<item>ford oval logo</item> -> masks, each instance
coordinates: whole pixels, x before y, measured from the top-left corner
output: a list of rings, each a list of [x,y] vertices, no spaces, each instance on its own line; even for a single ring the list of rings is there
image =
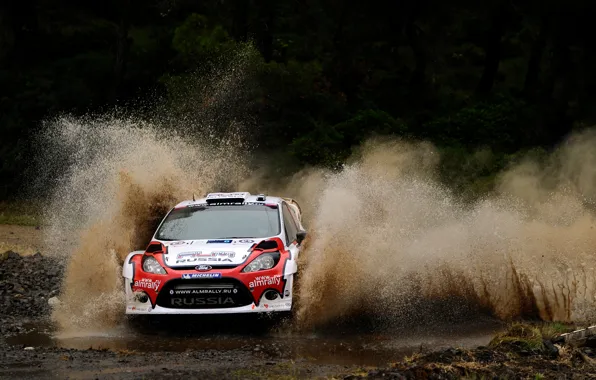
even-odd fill
[[[199,265],[194,268],[198,271],[208,271],[212,269],[212,267],[208,265]]]

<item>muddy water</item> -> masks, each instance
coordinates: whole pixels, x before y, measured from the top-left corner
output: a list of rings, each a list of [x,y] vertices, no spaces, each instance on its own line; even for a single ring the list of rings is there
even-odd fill
[[[8,343],[35,347],[56,347],[78,349],[92,348],[119,351],[125,350],[143,353],[167,352],[204,351],[210,350],[221,351],[243,350],[272,359],[306,360],[314,364],[347,365],[383,365],[414,353],[450,347],[471,348],[488,344],[494,333],[502,328],[502,323],[488,319],[458,324],[384,329],[361,331],[355,326],[317,331],[300,332],[283,325],[270,329],[267,321],[253,319],[241,321],[237,318],[219,319],[193,321],[167,320],[155,325],[133,325],[129,322],[104,330],[73,334],[54,332],[51,326],[42,324],[26,326],[29,332],[8,338]]]

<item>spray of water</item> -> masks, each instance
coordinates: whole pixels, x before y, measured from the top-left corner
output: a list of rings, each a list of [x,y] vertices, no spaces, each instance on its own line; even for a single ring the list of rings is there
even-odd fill
[[[302,199],[314,203],[308,208],[314,211],[309,222],[313,235],[308,249],[303,257],[303,275],[300,292],[299,323],[307,326],[330,322],[341,317],[366,313],[390,320],[413,323],[429,316],[424,313],[431,309],[439,320],[451,313],[473,310],[487,312],[504,319],[519,317],[539,317],[546,320],[593,320],[596,315],[596,286],[594,266],[596,255],[595,221],[590,202],[596,190],[596,155],[591,147],[596,143],[596,135],[591,131],[568,140],[555,154],[542,162],[527,160],[500,174],[496,192],[470,205],[462,203],[437,180],[438,155],[431,145],[409,143],[397,140],[370,140],[340,173],[311,175],[301,178],[303,189],[309,181],[316,184],[317,196]],[[434,302],[440,304],[440,308],[424,309]]]
[[[368,141],[339,173],[309,168],[283,180],[267,182],[261,174],[268,170],[252,171],[235,144],[213,146],[196,144],[170,131],[162,134],[152,126],[118,120],[88,121],[62,119],[52,125],[50,140],[71,148],[71,164],[56,187],[48,216],[52,227],[49,238],[56,242],[73,241],[73,248],[60,251],[69,259],[60,306],[53,314],[62,329],[105,326],[117,322],[122,314],[121,261],[129,251],[143,247],[160,217],[177,201],[213,190],[238,189],[296,197],[301,204],[311,234],[302,261],[298,321],[301,326],[319,325],[345,316],[367,314],[393,321],[419,320],[424,313],[438,313],[439,320],[452,311],[479,310],[501,318],[538,317],[548,320],[589,320],[594,318],[596,236],[590,199],[594,193],[594,157],[589,147],[596,139],[590,132],[572,139],[545,162],[525,161],[500,174],[496,192],[472,204],[464,204],[436,179],[439,155],[431,144],[378,139]],[[439,309],[427,308],[434,302],[441,304]]]
[[[187,97],[184,110],[165,103],[144,118],[111,116],[61,117],[47,122],[39,136],[38,176],[35,189],[47,188],[50,195],[43,213],[47,222],[46,244],[51,253],[63,259],[65,270],[59,306],[54,309],[52,317],[62,331],[97,329],[114,325],[121,320],[124,307],[121,271],[123,259],[131,251],[145,248],[158,222],[169,209],[178,202],[213,191],[233,191],[246,173],[246,153],[252,148],[244,137],[249,118],[244,118],[232,104],[243,98],[250,79],[250,63],[255,51],[249,46],[241,46],[226,64],[206,71],[212,75],[208,82],[192,82],[197,76],[189,75],[184,83],[173,88],[172,99]]]
[[[591,207],[596,191],[596,154],[593,150],[596,134],[590,131],[570,139],[546,161],[526,160],[500,174],[496,191],[471,205],[462,202],[438,181],[437,171],[440,155],[432,145],[391,139],[373,139],[364,144],[340,172],[308,167],[289,178],[277,178],[275,164],[255,170],[248,167],[247,132],[238,116],[236,100],[246,84],[244,66],[251,56],[246,53],[237,65],[229,65],[208,85],[199,86],[217,96],[202,96],[164,115],[162,121],[142,121],[138,118],[96,117],[80,118],[62,117],[47,123],[40,137],[40,182],[48,187],[50,196],[44,211],[48,222],[47,245],[52,253],[64,259],[66,270],[59,305],[51,315],[63,331],[103,328],[118,322],[123,314],[121,263],[127,252],[144,247],[157,222],[176,202],[210,191],[243,190],[295,197],[301,205],[310,236],[302,258],[297,321],[301,326],[320,325],[344,316],[367,314],[393,321],[417,321],[431,313],[441,319],[448,311],[477,310],[505,319],[522,316],[556,320],[594,320],[596,238]]]
[[[129,122],[114,119],[93,122],[69,119],[61,119],[52,124],[50,139],[61,146],[75,145],[71,164],[57,185],[46,213],[51,226],[48,231],[49,245],[57,255],[62,255],[68,262],[61,297],[62,304],[54,311],[54,318],[63,329],[92,325],[96,327],[116,322],[120,318],[123,306],[122,291],[121,264],[128,252],[145,247],[157,222],[175,203],[214,189],[235,189],[237,179],[244,173],[242,160],[237,147],[229,145],[224,149],[203,144],[192,144],[172,133],[163,135],[150,125],[139,126]]]

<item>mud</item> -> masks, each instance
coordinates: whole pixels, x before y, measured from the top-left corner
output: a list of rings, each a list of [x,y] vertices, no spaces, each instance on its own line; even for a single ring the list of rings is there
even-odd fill
[[[0,324],[2,328],[0,339],[0,378],[59,379],[121,379],[183,377],[228,379],[263,378],[425,378],[433,377],[456,378],[467,376],[526,378],[542,374],[548,377],[588,377],[595,371],[589,349],[582,352],[564,348],[554,357],[547,352],[516,351],[482,348],[505,326],[497,320],[477,315],[461,316],[459,322],[445,320],[441,323],[420,322],[416,325],[387,325],[378,320],[346,319],[331,325],[310,329],[296,329],[290,320],[251,316],[161,318],[157,320],[129,319],[108,329],[64,332],[50,320],[48,302],[36,302],[37,297],[46,299],[57,292],[60,275],[54,266],[56,259],[38,254],[23,257],[11,252],[3,256],[0,281],[5,285],[0,292],[7,306],[0,309]]]
[[[8,342],[0,343],[0,378],[50,379],[55,378],[86,379],[148,379],[189,377],[194,378],[244,379],[281,378],[326,378],[345,379],[368,378],[416,379],[439,378],[449,379],[464,378],[501,378],[516,379],[539,378],[594,378],[596,373],[594,362],[584,351],[566,347],[555,348],[555,352],[544,351],[506,350],[477,345],[488,337],[471,338],[469,349],[461,338],[426,340],[429,345],[413,347],[399,346],[405,342],[419,343],[401,336],[381,337],[366,336],[338,337],[321,336],[283,337],[257,337],[253,335],[177,336],[175,332],[160,330],[163,335],[155,334],[146,337],[116,336],[109,332],[95,336],[50,338],[46,331],[35,338],[31,333],[15,337]],[[448,342],[457,348],[444,348],[443,344]],[[102,342],[113,347],[101,350]],[[81,348],[64,348],[77,345]]]
[[[191,326],[183,329],[171,327],[181,323],[180,318],[169,318],[168,326],[135,329],[125,326],[105,331],[89,332],[83,335],[64,334],[52,332],[42,326],[25,326],[26,332],[7,338],[7,344],[40,347],[52,347],[82,349],[93,348],[114,351],[134,351],[141,354],[161,352],[218,351],[248,350],[255,353],[260,352],[270,358],[299,361],[304,360],[316,365],[358,365],[379,366],[422,350],[446,348],[454,345],[470,348],[487,343],[500,325],[489,321],[472,325],[428,328],[424,330],[403,332],[386,330],[381,330],[376,332],[332,331],[301,333],[292,332],[287,326],[280,331],[271,330],[271,320],[259,321],[252,318],[240,317],[233,320],[201,318],[194,317],[192,323],[209,325],[201,331]],[[242,330],[230,326],[243,326]]]
[[[296,197],[309,200],[311,241],[303,259],[299,319],[305,325],[329,323],[340,317],[365,313],[401,323],[414,324],[432,314],[440,319],[464,309],[492,315],[503,320],[515,318],[538,318],[551,321],[595,321],[596,313],[593,297],[596,287],[592,262],[596,259],[595,216],[593,209],[596,158],[591,148],[596,141],[595,131],[588,131],[568,139],[558,150],[540,161],[527,157],[498,175],[495,190],[472,202],[465,202],[438,180],[437,171],[440,155],[436,148],[425,142],[411,142],[390,138],[368,140],[342,169],[313,176],[312,170],[299,178],[302,183],[296,186],[317,190],[315,197]],[[424,305],[440,303],[443,313],[412,313],[412,303]]]

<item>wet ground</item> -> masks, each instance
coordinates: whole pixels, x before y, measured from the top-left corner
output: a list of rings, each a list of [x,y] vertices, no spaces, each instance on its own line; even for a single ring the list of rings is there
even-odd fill
[[[303,378],[337,376],[346,376],[370,368],[386,366],[416,353],[425,353],[449,347],[473,348],[488,343],[496,331],[502,329],[502,324],[490,319],[457,325],[429,326],[422,328],[389,327],[365,328],[347,325],[316,331],[295,331],[288,321],[276,322],[273,328],[268,319],[241,316],[237,317],[169,318],[157,321],[127,321],[116,327],[100,331],[56,333],[48,323],[40,322],[23,324],[24,332],[6,337],[5,342],[9,348],[0,359],[0,378],[156,378],[171,375],[175,377],[202,374],[207,377],[238,378],[261,378],[282,377]]]
[[[55,333],[48,323],[28,324],[23,326],[26,332],[7,338],[7,344],[25,347],[51,347],[84,350],[90,348],[117,351],[133,351],[145,353],[168,352],[245,350],[265,353],[271,358],[280,358],[292,360],[306,360],[315,364],[380,366],[415,353],[450,347],[472,348],[487,344],[496,331],[502,330],[502,324],[490,319],[453,325],[439,325],[415,328],[383,327],[367,331],[349,326],[321,331],[293,331],[289,322],[278,323],[273,329],[268,328],[267,321],[244,317],[222,318],[184,318],[171,317],[156,324],[126,322],[114,328],[98,331]]]
[[[493,348],[475,348],[487,345],[496,332],[503,330],[504,324],[484,315],[471,315],[461,306],[453,319],[449,319],[441,305],[411,305],[414,312],[401,323],[385,324],[378,320],[347,320],[311,329],[297,330],[291,322],[251,316],[171,316],[157,321],[127,320],[114,327],[92,331],[56,332],[47,320],[50,310],[47,300],[57,294],[62,272],[52,258],[39,254],[0,253],[0,379],[113,379],[211,378],[224,379],[266,378],[353,378],[361,376],[375,378],[458,378],[462,375],[474,378],[534,378],[542,373],[571,378],[596,377],[596,360],[588,349],[580,353],[564,348],[554,357],[549,350],[503,352]],[[6,241],[15,246],[37,247],[40,231],[30,227],[26,233],[5,225]]]

